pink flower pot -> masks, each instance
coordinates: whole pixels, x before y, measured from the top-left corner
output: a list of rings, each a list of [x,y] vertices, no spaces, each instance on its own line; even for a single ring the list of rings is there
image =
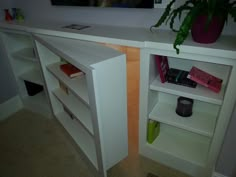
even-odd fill
[[[224,26],[224,20],[220,19],[222,18],[216,17],[216,16],[212,18],[212,20],[207,29],[206,26],[207,16],[205,15],[204,15],[197,17],[197,18],[194,23],[191,30],[192,38],[195,42],[208,44],[209,43],[214,43],[219,37],[220,36]]]

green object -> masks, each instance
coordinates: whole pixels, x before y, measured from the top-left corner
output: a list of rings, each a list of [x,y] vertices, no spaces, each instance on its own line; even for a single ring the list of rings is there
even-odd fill
[[[205,25],[207,30],[207,28],[213,18],[213,16],[217,16],[221,18],[224,22],[227,22],[228,17],[230,14],[233,19],[235,23],[236,21],[236,1],[231,2],[228,0],[188,0],[184,2],[184,4],[174,9],[172,7],[176,0],[171,0],[169,4],[167,6],[164,12],[156,24],[152,25],[150,29],[152,32],[152,28],[157,28],[161,26],[165,21],[166,25],[169,21],[169,25],[171,29],[171,30],[177,33],[175,40],[173,44],[173,48],[175,49],[177,54],[179,54],[179,50],[178,46],[179,46],[184,42],[187,37],[192,26],[196,18],[201,15],[207,15],[207,21]],[[174,26],[174,22],[176,17],[180,20],[181,20],[182,14],[183,12],[187,14],[180,25],[179,29],[175,29]]]
[[[18,8],[16,8],[16,20],[19,22],[24,22],[24,16],[22,10]]]
[[[156,121],[150,119],[148,122],[147,135],[147,142],[151,144],[152,142],[153,144],[153,142],[159,134],[160,130],[160,123]]]

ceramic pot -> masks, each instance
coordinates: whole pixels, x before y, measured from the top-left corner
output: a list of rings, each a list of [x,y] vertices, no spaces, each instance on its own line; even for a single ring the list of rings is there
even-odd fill
[[[224,26],[224,20],[216,16],[213,17],[211,22],[209,24],[208,28],[206,28],[207,15],[202,15],[198,17],[197,18],[194,23],[191,30],[192,38],[195,42],[208,44],[209,43],[214,43],[219,37],[220,36]]]

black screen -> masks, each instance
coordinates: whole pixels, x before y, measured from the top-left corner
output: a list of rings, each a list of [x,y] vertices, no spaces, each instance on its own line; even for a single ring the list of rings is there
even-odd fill
[[[103,7],[115,7],[132,8],[153,8],[154,1],[152,0],[51,0],[52,5],[72,6],[86,6]]]

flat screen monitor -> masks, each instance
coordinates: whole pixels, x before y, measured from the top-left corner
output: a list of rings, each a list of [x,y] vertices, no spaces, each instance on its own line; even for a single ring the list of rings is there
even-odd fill
[[[51,0],[51,4],[53,5],[70,6],[85,6],[102,7],[114,7],[131,8],[153,8],[154,2],[154,0]]]

